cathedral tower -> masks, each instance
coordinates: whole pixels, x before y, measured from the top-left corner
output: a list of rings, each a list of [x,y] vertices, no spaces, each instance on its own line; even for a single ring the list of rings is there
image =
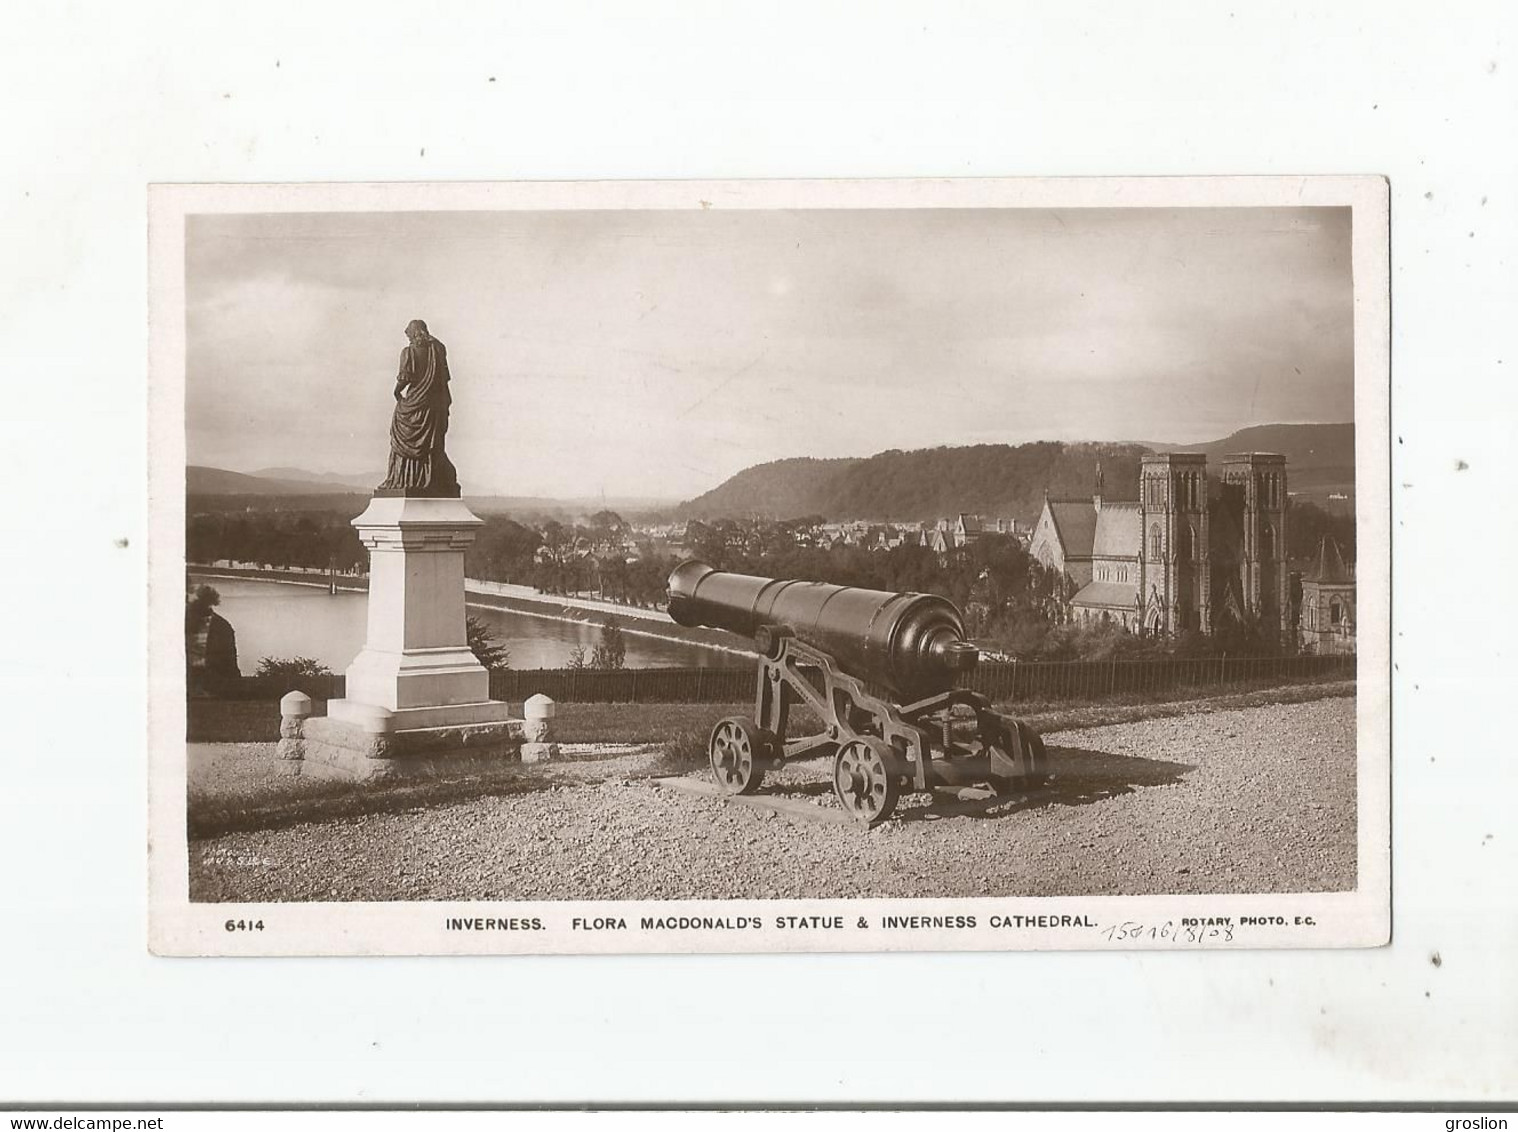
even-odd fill
[[[1206,456],[1197,452],[1143,456],[1140,480],[1141,539],[1139,553],[1141,624],[1146,632],[1173,634],[1188,630],[1207,631],[1210,627],[1210,587],[1208,493]]]
[[[1242,544],[1239,557],[1239,584],[1247,610],[1259,616],[1263,627],[1283,631],[1290,629],[1289,575],[1286,566],[1286,515],[1287,481],[1285,456],[1271,453],[1244,453],[1224,456],[1222,478],[1227,488],[1242,495]]]

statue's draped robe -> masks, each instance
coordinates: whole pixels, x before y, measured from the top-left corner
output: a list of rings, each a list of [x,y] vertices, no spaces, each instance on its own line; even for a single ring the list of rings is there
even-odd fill
[[[397,402],[391,426],[391,449],[387,477],[381,487],[388,489],[415,489],[457,494],[456,470],[443,451],[451,401],[446,349],[438,339],[428,338],[403,348],[397,382],[405,388]]]

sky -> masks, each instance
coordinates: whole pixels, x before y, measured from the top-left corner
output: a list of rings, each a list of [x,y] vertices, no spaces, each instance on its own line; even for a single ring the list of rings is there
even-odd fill
[[[752,464],[793,456],[865,456],[888,449],[1060,439],[1202,443],[1254,424],[1347,422],[1354,419],[1349,209],[1222,209],[978,209],[351,213],[190,216],[186,233],[187,436],[189,462],[245,472],[286,465],[316,472],[373,473],[386,466],[392,388],[407,321],[420,317],[448,347],[454,405],[446,446],[468,494],[689,499]]]

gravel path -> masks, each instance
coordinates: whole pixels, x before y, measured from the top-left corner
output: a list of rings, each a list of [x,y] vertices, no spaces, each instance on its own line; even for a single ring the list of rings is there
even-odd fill
[[[1355,885],[1355,700],[1349,697],[1158,719],[1046,735],[1059,774],[1053,786],[1030,798],[974,803],[917,795],[904,798],[895,820],[873,831],[799,821],[660,788],[644,778],[562,783],[532,792],[484,798],[461,804],[238,833],[191,842],[191,898],[197,900],[620,899],[879,897],[1336,891]],[[826,801],[826,762],[776,775],[776,791]],[[607,771],[627,773],[625,760],[608,760]]]

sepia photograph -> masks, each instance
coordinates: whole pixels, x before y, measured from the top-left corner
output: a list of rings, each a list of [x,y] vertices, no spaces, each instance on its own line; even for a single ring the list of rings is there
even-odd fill
[[[153,202],[153,763],[155,948],[171,953],[957,949],[1376,946],[1389,933],[1386,183],[1374,177],[1138,180],[435,186],[157,186]]]
[[[1518,166],[1504,145],[1518,117],[1518,6],[1205,4],[760,4],[469,2],[433,11],[381,4],[212,6],[32,6],[5,42],[12,150],[4,197],[14,370],[5,403],[8,535],[0,561],[11,760],[0,802],[5,877],[0,1106],[18,1127],[246,1125],[268,1111],[325,1123],[712,1113],[899,1123],[966,1111],[1043,1121],[1319,1119],[1374,1110],[1436,1132],[1512,1125],[1518,1093],[1518,844],[1506,703],[1518,679],[1504,566],[1518,561],[1518,529],[1500,518],[1518,472]]]

